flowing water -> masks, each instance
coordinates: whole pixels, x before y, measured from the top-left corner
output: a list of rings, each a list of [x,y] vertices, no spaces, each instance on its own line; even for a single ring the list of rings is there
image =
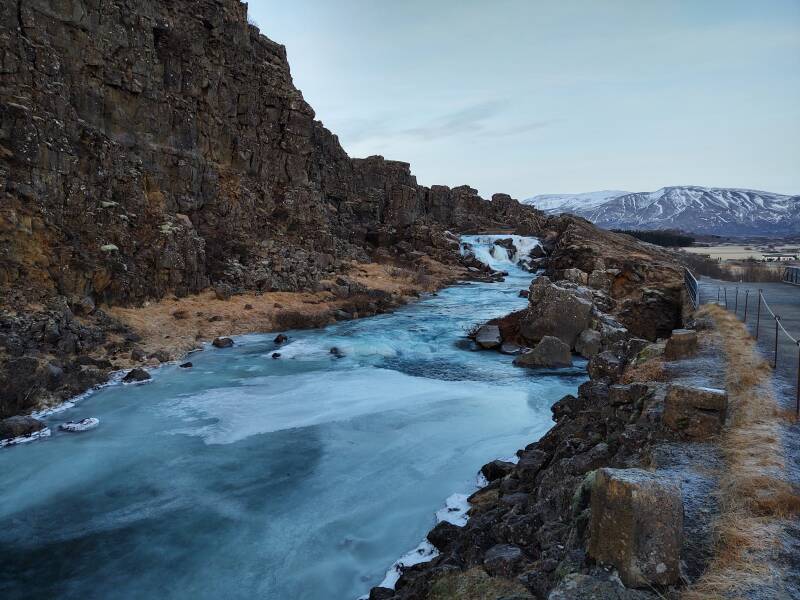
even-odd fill
[[[469,350],[463,335],[471,325],[525,306],[518,294],[531,280],[489,236],[465,237],[480,259],[510,272],[504,283],[472,283],[454,286],[388,315],[341,323],[319,330],[291,332],[278,360],[272,360],[274,334],[238,336],[235,348],[194,353],[192,370],[169,365],[153,371],[153,380],[143,385],[111,385],[87,396],[72,408],[46,418],[54,433],[49,439],[0,450],[0,598],[146,599],[262,598],[272,600],[352,600],[382,582],[391,563],[421,541],[450,495],[474,491],[478,467],[493,458],[512,456],[516,449],[540,437],[551,425],[550,405],[585,379],[581,371],[543,374],[511,366],[511,356]],[[100,427],[84,434],[57,433],[58,423],[88,416],[100,417]],[[339,359],[329,352],[335,345],[345,356]],[[516,240],[529,249],[531,239]]]

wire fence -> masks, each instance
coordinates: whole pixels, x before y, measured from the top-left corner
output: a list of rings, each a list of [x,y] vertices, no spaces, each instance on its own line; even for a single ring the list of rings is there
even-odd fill
[[[778,369],[780,348],[779,339],[785,339],[797,349],[797,370],[795,384],[795,412],[800,417],[800,340],[787,330],[782,321],[780,314],[776,312],[766,299],[762,289],[746,289],[722,287],[717,288],[717,304],[723,306],[728,310],[732,310],[736,316],[741,318],[744,323],[748,325],[748,314],[754,328],[753,334],[756,341],[766,342],[767,348],[771,349],[771,362],[773,369]]]

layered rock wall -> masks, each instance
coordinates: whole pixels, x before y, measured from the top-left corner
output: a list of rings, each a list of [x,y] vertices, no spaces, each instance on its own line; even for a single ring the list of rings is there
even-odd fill
[[[541,217],[504,195],[484,202],[472,188],[419,187],[407,164],[376,157],[351,161],[293,84],[284,47],[269,40],[247,21],[246,6],[236,0],[113,0],[21,0],[0,6],[0,285],[5,292],[27,300],[61,294],[112,303],[134,303],[170,292],[194,293],[220,280],[262,289],[305,290],[344,259],[365,259],[375,246],[410,239],[425,248],[437,248],[436,228],[468,229],[504,225],[532,229]]]

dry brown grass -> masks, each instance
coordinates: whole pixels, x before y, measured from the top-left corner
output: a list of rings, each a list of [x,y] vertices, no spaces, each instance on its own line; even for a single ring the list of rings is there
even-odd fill
[[[208,290],[199,294],[181,298],[170,297],[138,307],[114,307],[105,309],[142,337],[142,346],[147,353],[164,350],[174,357],[178,357],[198,346],[199,341],[212,339],[217,336],[270,331],[297,327],[301,324],[320,326],[328,322],[331,311],[357,304],[357,298],[339,299],[329,292],[277,292],[236,294],[227,300],[219,300],[212,291]],[[425,258],[421,263],[410,268],[393,267],[377,263],[352,263],[347,274],[350,279],[372,290],[379,290],[398,297],[410,297],[421,292],[439,289],[463,275],[463,268],[447,265]],[[175,312],[185,313],[185,317],[180,319],[174,317]],[[219,320],[209,321],[212,316]],[[121,367],[126,364],[120,359]]]
[[[705,305],[699,313],[712,317],[723,346],[727,363],[726,386],[729,396],[728,418],[720,443],[725,460],[725,471],[720,474],[719,487],[720,514],[715,525],[716,540],[715,554],[704,575],[686,591],[683,597],[692,600],[711,598],[737,598],[746,590],[765,585],[774,585],[774,571],[770,562],[770,554],[780,545],[784,520],[800,513],[800,497],[783,478],[784,456],[780,437],[781,415],[770,385],[771,370],[755,351],[754,343],[746,329],[736,317],[718,306]]]
[[[628,367],[623,374],[622,379],[622,383],[626,384],[633,383],[643,383],[655,381],[666,381],[667,377],[663,357],[653,357],[641,363]]]

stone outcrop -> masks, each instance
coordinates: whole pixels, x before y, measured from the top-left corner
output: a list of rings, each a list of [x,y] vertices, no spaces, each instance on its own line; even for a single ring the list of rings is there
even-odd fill
[[[680,554],[683,540],[683,507],[680,489],[672,480],[640,469],[604,469],[596,472],[591,495],[591,511],[589,553],[598,562],[616,567],[625,585],[636,588],[676,583],[679,579]]]
[[[606,310],[621,322],[633,335],[650,340],[666,337],[681,324],[681,307],[682,273],[674,257],[665,250],[648,244],[643,244],[629,236],[598,229],[583,219],[568,214],[549,218],[542,226],[541,237],[552,241],[545,272],[556,280],[569,269],[576,269],[588,274],[587,285],[608,296],[610,303]]]
[[[727,409],[727,393],[723,390],[674,384],[669,386],[665,400],[665,406],[663,418],[665,425],[689,438],[702,439],[710,437],[719,433],[725,421]]]
[[[538,342],[546,336],[556,337],[566,344],[569,348],[573,348],[579,336],[590,324],[592,302],[588,297],[577,295],[574,291],[552,282],[546,277],[541,276],[530,285],[529,308],[520,321],[520,333],[528,342]]]

